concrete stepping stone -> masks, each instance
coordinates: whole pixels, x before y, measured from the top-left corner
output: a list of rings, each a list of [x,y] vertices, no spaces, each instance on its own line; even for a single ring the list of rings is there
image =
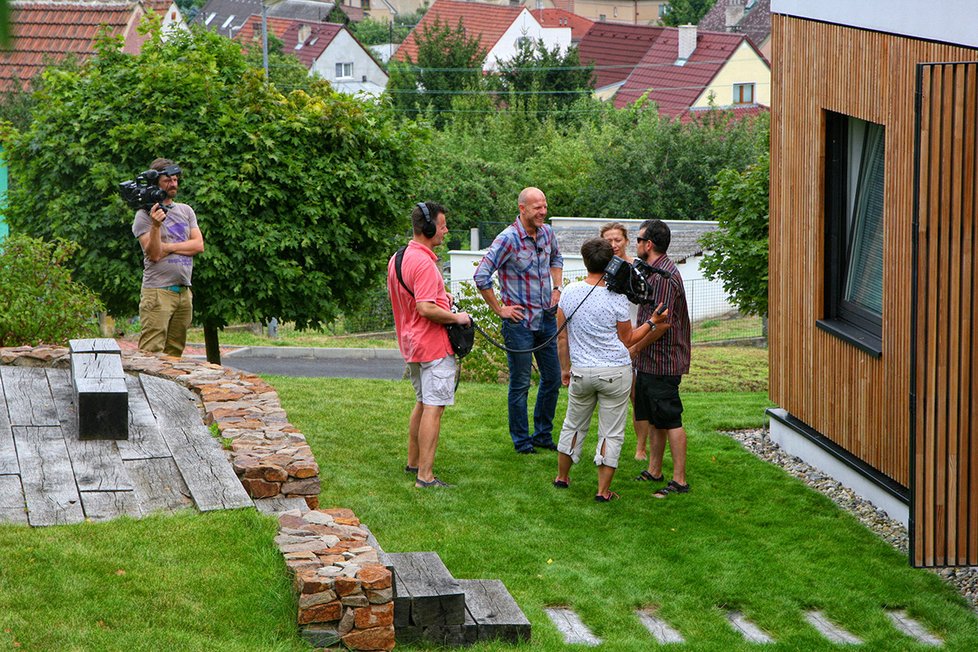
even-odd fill
[[[900,610],[898,611],[887,611],[886,614],[897,629],[907,636],[914,639],[920,644],[938,647],[942,647],[944,643],[942,639],[932,634],[919,622],[909,617],[906,611]]]
[[[826,616],[820,611],[814,610],[806,612],[805,616],[807,621],[829,641],[836,644],[841,644],[858,645],[864,642],[859,638],[828,620]]]
[[[558,607],[545,608],[545,612],[563,636],[566,644],[576,644],[590,646],[596,646],[601,644],[602,640],[593,634],[576,613],[568,608]]]
[[[659,644],[678,643],[686,642],[679,632],[674,629],[665,621],[655,615],[655,610],[651,609],[644,609],[635,611],[637,616],[645,628],[649,631]]]
[[[751,643],[766,644],[770,644],[776,642],[772,638],[755,624],[750,621],[739,611],[731,611],[727,613],[727,620],[736,631],[741,634],[746,641]]]

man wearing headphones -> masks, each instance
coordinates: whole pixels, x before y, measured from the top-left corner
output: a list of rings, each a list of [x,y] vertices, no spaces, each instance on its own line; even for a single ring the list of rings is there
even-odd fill
[[[557,352],[556,331],[556,311],[562,287],[563,261],[553,229],[545,223],[547,215],[547,201],[543,191],[529,186],[521,192],[518,200],[519,218],[496,237],[474,273],[474,282],[488,305],[502,320],[501,331],[508,351],[507,356],[510,377],[508,410],[510,435],[517,454],[533,454],[539,448],[557,451],[552,434],[554,417],[561,381],[561,370]],[[536,359],[540,381],[534,413],[533,432],[531,437],[528,425],[527,406],[533,355]],[[497,300],[491,276],[498,271],[501,298]]]
[[[141,330],[138,349],[149,352],[160,352],[180,358],[184,349],[193,311],[191,284],[193,268],[193,257],[203,252],[204,243],[194,210],[186,204],[174,202],[182,172],[179,166],[169,159],[158,158],[150,164],[150,169],[159,172],[157,184],[168,195],[161,205],[156,203],[150,211],[141,208],[135,215],[132,230],[144,253],[144,269],[139,309]]]
[[[433,249],[442,243],[448,232],[444,207],[432,201],[416,204],[411,216],[413,235],[406,248],[391,258],[388,265],[387,286],[392,305],[399,348],[408,366],[410,377],[416,396],[416,403],[409,421],[408,457],[405,471],[417,474],[415,488],[440,488],[451,486],[434,476],[433,466],[440,430],[441,417],[446,406],[454,403],[456,360],[444,326],[451,323],[468,324],[471,319],[467,313],[453,313]]]

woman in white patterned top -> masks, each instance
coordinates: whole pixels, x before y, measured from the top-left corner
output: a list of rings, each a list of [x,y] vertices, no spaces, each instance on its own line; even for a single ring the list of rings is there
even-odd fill
[[[619,496],[610,489],[623,442],[628,401],[632,384],[631,360],[627,348],[657,328],[667,328],[668,310],[635,329],[629,317],[629,302],[624,295],[612,293],[605,286],[604,271],[614,254],[611,244],[601,238],[593,238],[583,243],[581,251],[588,274],[584,280],[564,287],[558,307],[558,329],[566,323],[558,338],[558,351],[562,374],[562,384],[569,388],[568,406],[558,445],[558,474],[552,485],[559,488],[568,488],[570,467],[579,461],[584,440],[587,435],[594,409],[598,408],[598,438],[594,459],[598,469],[598,489],[594,500],[605,503]]]

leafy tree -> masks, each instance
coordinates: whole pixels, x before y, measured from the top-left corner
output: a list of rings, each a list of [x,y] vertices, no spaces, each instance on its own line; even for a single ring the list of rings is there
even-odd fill
[[[20,234],[12,234],[0,244],[0,347],[30,345],[45,343],[64,344],[71,338],[83,335],[93,336],[97,331],[95,314],[102,309],[97,296],[82,284],[72,281],[67,264],[77,248],[76,244],[64,241],[46,242]]]
[[[640,102],[625,110],[616,112],[604,126],[591,137],[594,162],[593,173],[583,182],[577,214],[605,217],[680,219],[707,219],[712,211],[708,191],[716,182],[717,174],[725,168],[742,169],[756,160],[760,152],[765,149],[767,118],[736,120],[727,111],[710,110],[694,121],[685,123],[660,117],[655,107]]]
[[[510,107],[519,108],[529,113],[541,112],[545,115],[556,110],[570,108],[579,97],[590,94],[593,90],[593,65],[581,66],[577,46],[571,46],[564,54],[558,45],[549,50],[543,40],[527,41],[520,44],[516,55],[511,59],[501,63],[499,67],[499,78],[502,98]]]
[[[394,16],[392,21],[384,21],[371,18],[367,18],[357,23],[350,23],[348,27],[357,39],[364,45],[373,45],[391,43],[402,43],[414,27],[420,22],[427,10],[427,5],[423,5],[415,12]]]
[[[715,0],[670,0],[668,6],[668,10],[662,19],[663,24],[672,27],[688,24],[696,25],[711,8],[715,4]]]
[[[765,151],[756,163],[741,171],[728,169],[720,172],[717,184],[710,193],[715,215],[721,230],[705,235],[700,242],[715,252],[703,260],[703,269],[710,279],[719,279],[737,307],[744,313],[766,316],[768,307],[768,246],[770,155]]]
[[[415,35],[418,50],[417,61],[391,62],[387,90],[396,108],[414,117],[429,112],[437,126],[444,124],[451,110],[453,97],[473,91],[484,90],[482,67],[487,53],[481,46],[478,36],[468,37],[461,19],[455,29],[438,18]]]
[[[216,332],[227,323],[278,318],[305,327],[328,322],[381,277],[398,224],[406,227],[407,182],[417,171],[417,145],[423,132],[396,121],[383,107],[335,93],[323,82],[285,95],[264,80],[261,70],[250,67],[240,45],[214,33],[196,29],[161,40],[157,21],[139,56],[123,54],[116,39],[102,39],[96,56],[77,71],[47,71],[31,128],[21,131],[8,127],[1,134],[13,178],[7,215],[12,229],[42,237],[65,237],[81,244],[74,266],[77,278],[96,290],[114,315],[134,314],[138,301],[142,255],[130,229],[133,213],[116,194],[117,183],[144,169],[153,158],[163,155],[178,161],[185,172],[180,198],[196,209],[207,250],[195,259],[195,318],[204,325],[209,359],[219,359]]]

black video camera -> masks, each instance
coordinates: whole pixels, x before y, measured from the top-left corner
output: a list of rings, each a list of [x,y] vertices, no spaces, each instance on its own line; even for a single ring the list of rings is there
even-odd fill
[[[665,270],[651,266],[637,257],[631,266],[623,259],[615,255],[605,269],[605,279],[607,288],[613,292],[623,294],[633,303],[641,305],[655,305],[659,301],[652,295],[653,289],[646,277],[653,273],[668,279],[672,274]]]
[[[119,192],[126,203],[134,210],[144,209],[148,211],[156,204],[160,204],[161,208],[166,211],[163,203],[168,196],[166,191],[158,187],[157,182],[162,173],[156,170],[148,170],[141,173],[133,180],[125,181],[119,184]]]

